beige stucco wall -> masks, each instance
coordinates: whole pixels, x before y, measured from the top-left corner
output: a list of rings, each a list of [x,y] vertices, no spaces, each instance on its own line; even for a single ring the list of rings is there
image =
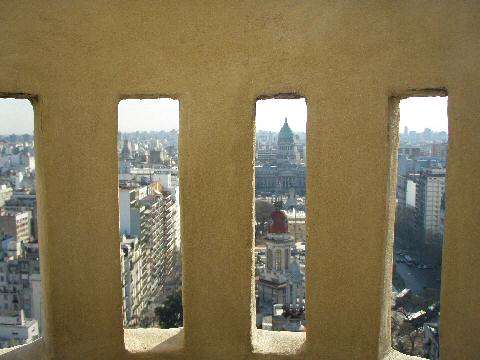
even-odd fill
[[[46,327],[46,336],[39,344],[5,355],[4,359],[223,359],[276,358],[272,355],[252,354],[251,338],[253,215],[254,108],[256,97],[295,92],[308,98],[308,268],[307,273],[308,337],[297,357],[312,359],[379,359],[388,353],[389,272],[388,210],[392,142],[389,135],[389,96],[408,94],[411,89],[446,88],[449,95],[450,141],[447,186],[448,197],[442,292],[442,321],[441,338],[443,359],[475,359],[480,353],[480,270],[480,205],[480,129],[478,91],[480,80],[480,2],[444,0],[366,1],[63,1],[0,1],[0,92],[36,95],[36,132],[39,220]],[[167,95],[181,99],[181,188],[185,329],[182,351],[170,345],[170,355],[156,352],[131,355],[125,351],[122,324],[120,269],[118,252],[117,167],[116,151],[117,103],[121,97]],[[271,340],[281,350],[282,341]],[[217,219],[215,228],[207,219]],[[392,352],[388,359],[400,358]]]

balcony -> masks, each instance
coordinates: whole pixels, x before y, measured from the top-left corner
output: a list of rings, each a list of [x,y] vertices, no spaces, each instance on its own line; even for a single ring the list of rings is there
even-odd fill
[[[42,282],[45,308],[45,337],[35,343],[5,352],[0,359],[305,359],[408,359],[390,349],[390,299],[394,179],[394,124],[390,97],[410,95],[417,89],[447,89],[449,97],[450,138],[447,182],[448,208],[446,217],[442,288],[441,359],[476,359],[480,353],[480,273],[476,270],[480,261],[480,189],[478,185],[480,154],[479,50],[478,1],[426,1],[324,2],[309,0],[298,2],[258,1],[232,2],[90,2],[74,0],[54,4],[40,0],[27,2],[3,1],[0,13],[0,92],[5,95],[31,97],[35,104],[37,191]],[[118,252],[117,102],[126,96],[155,97],[165,95],[180,99],[180,172],[182,231],[184,330],[123,330],[120,268]],[[252,329],[253,307],[252,204],[254,196],[254,109],[256,98],[290,93],[305,96],[308,104],[307,177],[308,201],[307,240],[307,264],[308,328],[306,334],[266,333]]]

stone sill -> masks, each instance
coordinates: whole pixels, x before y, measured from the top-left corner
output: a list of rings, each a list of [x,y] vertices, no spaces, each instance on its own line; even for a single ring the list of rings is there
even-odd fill
[[[153,353],[170,352],[178,352],[182,350],[184,346],[184,341],[183,328],[159,329],[161,328],[139,328],[135,329],[124,329],[124,341],[126,350],[131,353],[140,353],[149,352]]]
[[[0,359],[5,360],[24,360],[43,359],[45,358],[44,351],[43,342],[43,338],[40,338],[29,344],[15,346],[10,348],[0,349]]]
[[[389,353],[384,356],[382,360],[415,360],[413,359],[420,360],[425,359],[420,357],[414,356],[412,356],[401,353],[396,350],[392,349],[390,349]]]
[[[305,343],[306,337],[306,333],[304,332],[270,331],[266,330],[254,329],[252,336],[252,340],[253,352],[257,354],[268,354],[289,355],[293,355],[301,353]]]
[[[183,328],[166,329],[150,328],[144,329],[124,329],[124,338],[126,351],[124,359],[132,359],[132,356],[144,354],[149,358],[148,354],[156,354],[175,355],[174,358],[195,358],[187,355],[183,351],[184,341]],[[306,333],[276,332],[255,329],[252,340],[253,352],[249,358],[258,358],[267,359],[280,357],[283,359],[290,358],[300,359],[306,357],[305,349]],[[0,360],[33,360],[46,359],[48,355],[44,354],[43,339],[39,339],[28,345],[22,345],[10,348],[0,349]],[[382,360],[422,360],[422,358],[403,354],[392,349],[385,355]]]

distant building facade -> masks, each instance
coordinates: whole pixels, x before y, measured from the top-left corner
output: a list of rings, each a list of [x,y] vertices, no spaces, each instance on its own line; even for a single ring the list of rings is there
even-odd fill
[[[442,235],[443,231],[443,217],[442,213],[445,207],[445,179],[446,169],[442,168],[437,169],[431,168],[420,174],[416,187],[415,210],[416,225],[419,231],[426,235],[426,242],[431,241],[433,237]]]
[[[176,211],[178,203],[173,192],[162,189],[161,185],[157,181],[147,185],[126,182],[121,184],[119,192],[120,214],[121,249],[124,292],[124,315],[125,325],[132,326],[138,325],[141,321],[153,317],[152,307],[164,301],[168,289],[179,280],[175,271],[176,263]]]
[[[5,203],[5,201],[9,200],[12,197],[13,191],[12,187],[8,184],[1,184],[0,187],[0,207],[3,207]]]
[[[0,316],[10,316],[22,310],[28,318],[34,318],[38,320],[38,324],[41,330],[43,325],[42,302],[42,295],[40,273],[40,266],[38,254],[38,248],[31,250],[22,246],[19,252],[13,256],[9,256],[9,251],[3,250],[3,256],[0,262]]]
[[[39,329],[37,320],[33,319],[26,319],[23,311],[19,311],[18,315],[6,316],[0,316],[0,349],[17,345],[27,344],[39,338]]]
[[[11,198],[6,201],[4,207],[6,210],[20,212],[29,211],[32,215],[32,221],[33,225],[32,229],[32,233],[34,241],[37,241],[38,237],[38,224],[37,217],[36,194],[30,190],[14,191]]]
[[[299,141],[294,135],[288,124],[287,118],[285,118],[285,122],[278,135],[277,143],[261,144],[257,142],[255,176],[257,193],[280,194],[287,193],[292,187],[297,194],[305,194],[306,188],[305,155],[305,151],[304,144]]]
[[[142,312],[147,305],[142,296],[141,297],[142,285],[142,258],[137,238],[128,238],[124,235],[121,236],[120,252],[122,279],[123,311],[124,320],[123,321],[125,327],[137,325],[141,317]]]
[[[29,243],[31,239],[31,226],[32,216],[31,212],[27,211],[19,211],[0,209],[0,232],[14,236],[18,242],[23,243]]]

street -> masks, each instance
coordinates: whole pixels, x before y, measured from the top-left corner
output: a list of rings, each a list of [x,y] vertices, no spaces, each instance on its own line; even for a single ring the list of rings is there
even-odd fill
[[[436,281],[435,270],[431,269],[418,269],[415,265],[409,266],[405,263],[396,263],[396,269],[397,273],[401,276],[405,283],[406,288],[410,289],[415,293],[420,293],[424,287],[431,288],[440,289],[440,282]]]

